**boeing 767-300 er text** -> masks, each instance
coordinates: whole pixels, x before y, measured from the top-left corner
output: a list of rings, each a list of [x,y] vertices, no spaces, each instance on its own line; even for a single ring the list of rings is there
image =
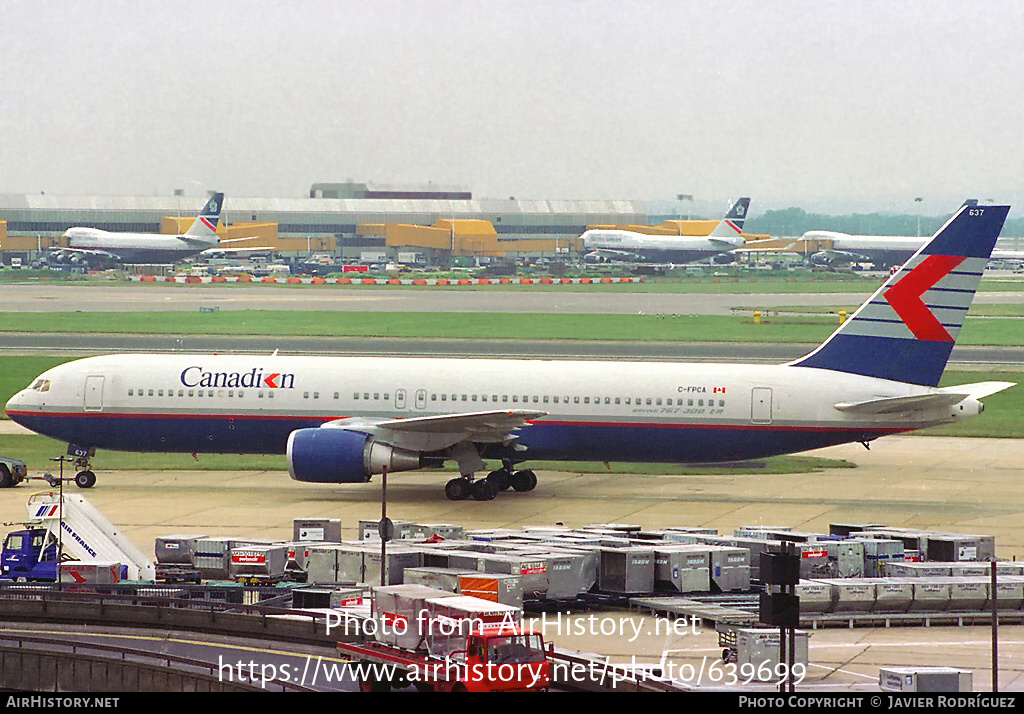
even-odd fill
[[[154,452],[285,453],[292,479],[321,483],[364,483],[374,474],[436,466],[455,459],[462,475],[445,486],[448,498],[490,500],[501,490],[531,491],[537,476],[515,466],[529,459],[687,463],[733,461],[802,451],[849,442],[867,443],[879,437],[957,421],[982,412],[981,398],[1014,385],[1006,382],[986,382],[941,388],[937,386],[1009,207],[1004,206],[964,206],[846,322],[809,355],[784,365],[500,359],[341,357],[258,355],[121,354],[76,360],[46,371],[6,404],[8,416],[31,430],[71,444],[68,452],[82,455],[78,485],[91,486],[95,479],[87,464],[94,448]],[[502,467],[479,479],[486,458],[501,461]]]

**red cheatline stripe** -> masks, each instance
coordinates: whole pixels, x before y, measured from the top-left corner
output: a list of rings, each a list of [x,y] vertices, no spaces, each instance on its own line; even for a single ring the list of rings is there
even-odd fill
[[[525,422],[532,425],[619,428],[696,429],[779,431],[853,431],[888,434],[914,430],[914,427],[864,427],[846,424],[838,424],[834,426],[814,425],[746,424],[623,422],[607,422],[573,421],[538,419]],[[74,412],[48,413],[11,411],[10,415],[23,415],[27,417],[60,418],[76,418],[177,419],[192,420],[203,419],[253,421],[299,421],[318,420],[324,422],[350,418],[345,416],[291,415],[184,414],[122,413],[100,412]]]

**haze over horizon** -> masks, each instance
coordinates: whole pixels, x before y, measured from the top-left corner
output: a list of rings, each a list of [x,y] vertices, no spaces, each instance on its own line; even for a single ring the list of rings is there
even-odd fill
[[[815,212],[951,213],[965,197],[1019,206],[1022,202],[1024,100],[1016,89],[1024,85],[1024,4],[1002,0],[977,2],[710,2],[427,1],[181,2],[164,4],[74,0],[48,4],[6,0],[0,6],[0,192],[68,195],[202,195],[213,189],[235,197],[305,197],[312,182],[362,181],[400,185],[433,183],[463,186],[480,198],[645,200],[651,213],[716,215],[740,195],[752,196],[752,214],[795,205]]]

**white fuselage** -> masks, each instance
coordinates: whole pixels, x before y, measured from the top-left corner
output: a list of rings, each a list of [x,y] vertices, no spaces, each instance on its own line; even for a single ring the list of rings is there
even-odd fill
[[[522,409],[546,412],[516,433],[525,458],[616,461],[687,462],[726,461],[795,452],[945,423],[967,415],[953,407],[913,413],[857,414],[836,410],[835,403],[932,393],[936,389],[807,367],[647,362],[283,356],[117,355],[78,360],[50,369],[6,404],[9,417],[40,433],[81,446],[138,451],[249,453],[283,453],[288,435],[294,430],[350,418],[381,419]]]

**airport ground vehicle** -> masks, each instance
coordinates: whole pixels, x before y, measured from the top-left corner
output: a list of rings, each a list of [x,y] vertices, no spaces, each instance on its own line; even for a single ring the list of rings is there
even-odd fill
[[[27,466],[25,462],[20,460],[6,457],[0,457],[0,488],[6,488],[15,486],[22,482],[27,474]]]
[[[8,533],[0,553],[0,578],[10,580],[37,580],[54,581],[58,578],[57,563],[61,558],[116,563],[126,566],[125,573],[130,580],[153,580],[155,575],[153,565],[105,516],[82,496],[76,494],[63,496],[63,505],[59,494],[52,492],[42,492],[31,495],[27,503],[29,517],[25,529]]]
[[[393,687],[415,686],[422,691],[547,691],[550,685],[550,666],[542,635],[516,627],[499,627],[494,629],[476,628],[465,638],[465,647],[442,658],[425,651],[412,651],[380,643],[338,643],[339,652],[358,660],[362,666],[357,669],[361,691],[388,691]],[[394,676],[389,680],[376,679],[370,671],[383,672],[389,667],[394,667]]]

